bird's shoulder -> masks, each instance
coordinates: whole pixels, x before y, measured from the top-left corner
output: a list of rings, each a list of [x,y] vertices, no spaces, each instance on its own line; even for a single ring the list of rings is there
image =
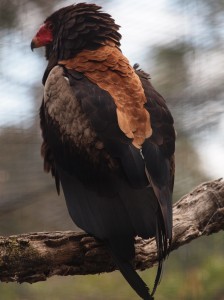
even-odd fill
[[[94,51],[86,50],[82,51],[72,59],[61,61],[60,62],[68,70],[75,70],[80,72],[86,76],[89,80],[100,88],[109,93],[116,107],[117,122],[121,130],[128,138],[132,139],[132,143],[137,147],[140,148],[145,139],[149,137],[152,132],[149,119],[149,112],[144,107],[146,99],[140,79],[131,66],[128,60],[115,45],[107,44]]]

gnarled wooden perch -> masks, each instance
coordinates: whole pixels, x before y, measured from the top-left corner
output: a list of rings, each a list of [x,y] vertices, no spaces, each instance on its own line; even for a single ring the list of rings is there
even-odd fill
[[[49,276],[58,275],[93,274],[104,272],[110,272],[116,269],[110,256],[102,244],[86,234],[67,231],[68,232],[45,232],[25,234],[7,237],[0,237],[0,281],[5,282],[15,281],[20,283],[25,282],[33,283],[39,281],[46,280]],[[174,205],[174,214],[173,239],[172,250],[176,249],[181,246],[201,236],[211,234],[224,229],[224,182],[220,180],[204,183],[197,187],[190,193],[186,195]],[[137,269],[145,269],[154,265],[157,261],[157,255],[154,239],[143,240],[136,238],[136,250],[135,265]]]

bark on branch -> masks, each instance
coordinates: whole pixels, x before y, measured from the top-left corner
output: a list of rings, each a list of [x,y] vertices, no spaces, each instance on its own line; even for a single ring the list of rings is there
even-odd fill
[[[96,274],[94,273],[111,272],[116,268],[104,246],[93,238],[84,233],[67,231],[68,232],[44,232],[25,234],[7,237],[0,237],[0,281],[5,282],[27,282],[32,283],[45,280],[49,277],[55,275]],[[197,187],[190,193],[186,195],[174,205],[174,214],[173,241],[172,250],[176,249],[185,244],[203,235],[209,235],[224,229],[224,181],[220,180],[204,183]],[[134,263],[137,269],[146,269],[157,263],[157,257],[155,243],[153,239],[147,240],[143,240],[136,238],[136,255]]]

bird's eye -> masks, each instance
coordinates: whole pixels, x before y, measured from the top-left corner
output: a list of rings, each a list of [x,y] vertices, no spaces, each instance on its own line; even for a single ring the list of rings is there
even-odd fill
[[[47,22],[47,28],[52,31],[54,29],[54,25],[53,24],[49,22],[48,24]]]

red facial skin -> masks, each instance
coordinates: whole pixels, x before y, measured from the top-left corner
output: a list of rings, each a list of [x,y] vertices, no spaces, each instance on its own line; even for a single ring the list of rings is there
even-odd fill
[[[31,44],[31,48],[33,51],[33,48],[38,48],[46,45],[52,42],[53,40],[52,27],[51,23],[47,22],[42,25],[39,30],[35,36],[32,40]]]

